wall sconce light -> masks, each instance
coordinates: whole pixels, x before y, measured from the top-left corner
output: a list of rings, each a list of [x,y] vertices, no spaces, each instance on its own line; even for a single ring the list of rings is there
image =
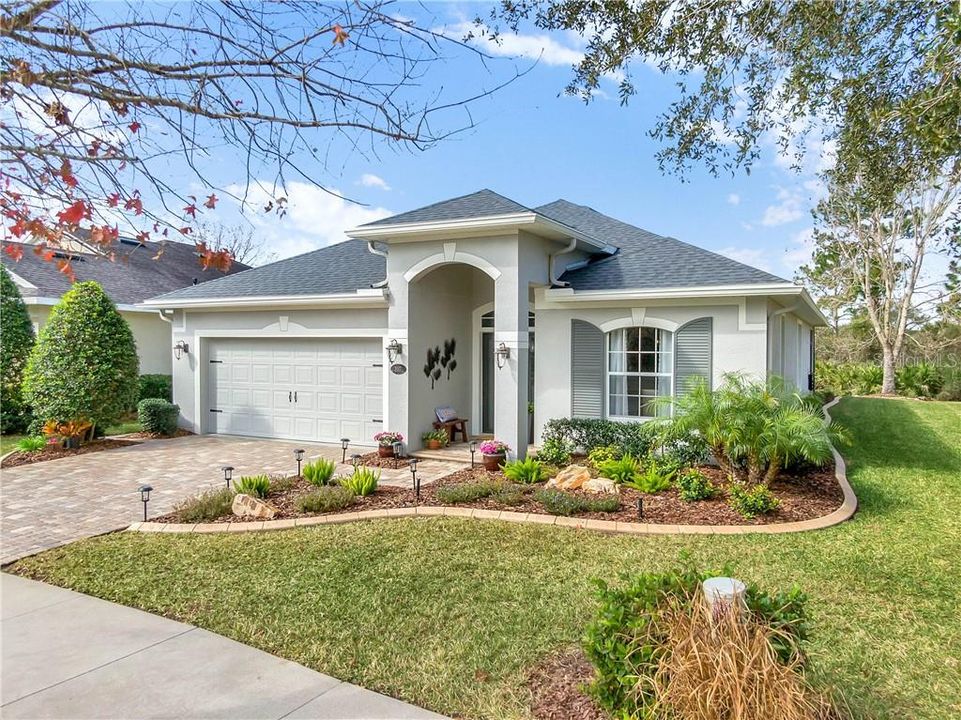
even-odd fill
[[[189,354],[189,347],[187,343],[183,340],[179,340],[173,347],[175,357],[178,361],[184,355]]]
[[[495,359],[498,369],[503,368],[505,362],[510,356],[510,348],[503,342],[501,342],[494,351]]]
[[[399,357],[403,350],[403,347],[399,341],[395,339],[391,339],[386,347],[389,363],[393,364],[395,360]]]
[[[232,474],[234,467],[232,466],[226,465],[221,468],[222,472],[223,470],[226,487],[228,490],[231,484]]]
[[[341,438],[342,452],[342,463],[346,463],[346,453],[350,442],[349,438]]]
[[[305,450],[301,449],[294,449],[293,452],[295,459],[297,463],[297,477],[301,477],[301,465],[305,454]]]
[[[143,512],[144,522],[148,521],[147,520],[147,504],[150,498],[150,494],[153,489],[150,485],[142,485],[139,489],[141,496],[141,500],[143,504]]]
[[[417,477],[417,465],[418,461],[417,458],[411,458],[409,461],[410,470],[412,474],[412,478],[415,494],[415,498],[419,501],[420,489],[420,483]]]

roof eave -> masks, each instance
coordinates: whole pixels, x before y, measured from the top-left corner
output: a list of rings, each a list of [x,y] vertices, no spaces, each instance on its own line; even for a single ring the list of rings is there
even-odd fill
[[[335,307],[358,308],[386,308],[388,304],[387,292],[382,289],[359,289],[354,292],[316,295],[236,296],[232,297],[168,298],[161,296],[144,301],[141,305],[148,308],[159,309],[242,309],[288,307]]]

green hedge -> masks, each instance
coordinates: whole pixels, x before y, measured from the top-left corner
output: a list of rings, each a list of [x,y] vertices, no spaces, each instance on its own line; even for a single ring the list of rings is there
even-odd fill
[[[916,363],[896,369],[895,384],[898,394],[910,397],[934,398],[941,400],[961,400],[961,367],[928,363]],[[869,363],[835,363],[820,361],[815,365],[816,390],[837,395],[867,395],[880,393],[883,375],[881,366]]]
[[[0,266],[0,374],[0,431],[4,434],[25,432],[30,420],[30,412],[22,391],[22,378],[30,353],[35,341],[33,326],[20,293],[5,267]]]
[[[163,374],[143,374],[139,376],[139,389],[138,402],[150,398],[159,398],[172,403],[172,376]]]
[[[629,453],[637,457],[642,457],[648,454],[655,442],[655,430],[654,423],[621,422],[602,419],[576,418],[556,418],[548,421],[543,432],[543,442],[560,441],[588,453],[596,448],[614,445],[618,447],[625,453]]]
[[[171,435],[176,431],[180,407],[160,398],[148,398],[139,402],[137,408],[139,421],[146,432],[164,435]]]

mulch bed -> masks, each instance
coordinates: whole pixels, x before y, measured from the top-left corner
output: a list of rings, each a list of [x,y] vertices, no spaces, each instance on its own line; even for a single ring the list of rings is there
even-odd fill
[[[66,449],[58,445],[49,445],[42,450],[31,452],[16,451],[12,453],[3,460],[0,468],[9,468],[41,462],[60,458],[69,457],[141,444],[137,441],[106,438],[86,443],[79,448],[71,449]]]
[[[375,467],[391,469],[405,469],[409,468],[409,462],[410,458],[406,457],[402,458],[394,457],[380,457],[378,452],[374,452],[363,455],[359,457],[359,464],[370,467]]]
[[[833,466],[807,471],[799,475],[784,474],[770,487],[782,503],[773,513],[750,520],[744,518],[726,504],[728,482],[722,471],[716,467],[704,466],[700,468],[721,490],[714,499],[684,503],[673,488],[654,495],[643,494],[630,488],[621,488],[621,508],[613,512],[590,512],[577,514],[578,518],[658,524],[710,525],[758,525],[806,520],[829,514],[843,502],[843,494],[833,474]],[[382,484],[372,496],[354,498],[354,503],[340,512],[441,505],[436,496],[437,488],[453,484],[497,480],[506,481],[502,473],[489,473],[481,467],[461,470],[422,486],[419,501],[412,490]],[[275,519],[293,518],[309,516],[296,510],[296,498],[315,489],[301,478],[290,478],[287,491],[270,493],[266,501],[278,510]],[[462,507],[544,514],[546,510],[534,497],[543,484],[518,486],[524,493],[520,503],[508,506],[489,497],[458,505]],[[576,490],[566,492],[587,498],[598,498],[596,494]],[[636,506],[638,499],[643,499],[644,516],[638,520]],[[156,519],[160,522],[179,522],[175,513]],[[238,521],[232,514],[211,522],[227,522]]]
[[[530,670],[527,680],[527,686],[531,694],[531,713],[539,720],[606,720],[610,716],[582,689],[593,680],[593,667],[580,649],[569,648],[547,656]]]

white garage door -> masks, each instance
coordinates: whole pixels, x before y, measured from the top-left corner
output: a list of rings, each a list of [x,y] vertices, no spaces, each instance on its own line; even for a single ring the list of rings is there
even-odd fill
[[[206,430],[213,433],[332,442],[349,437],[353,444],[373,444],[372,435],[382,430],[383,386],[382,350],[380,338],[268,339],[231,338],[211,340],[208,362],[208,420]]]

